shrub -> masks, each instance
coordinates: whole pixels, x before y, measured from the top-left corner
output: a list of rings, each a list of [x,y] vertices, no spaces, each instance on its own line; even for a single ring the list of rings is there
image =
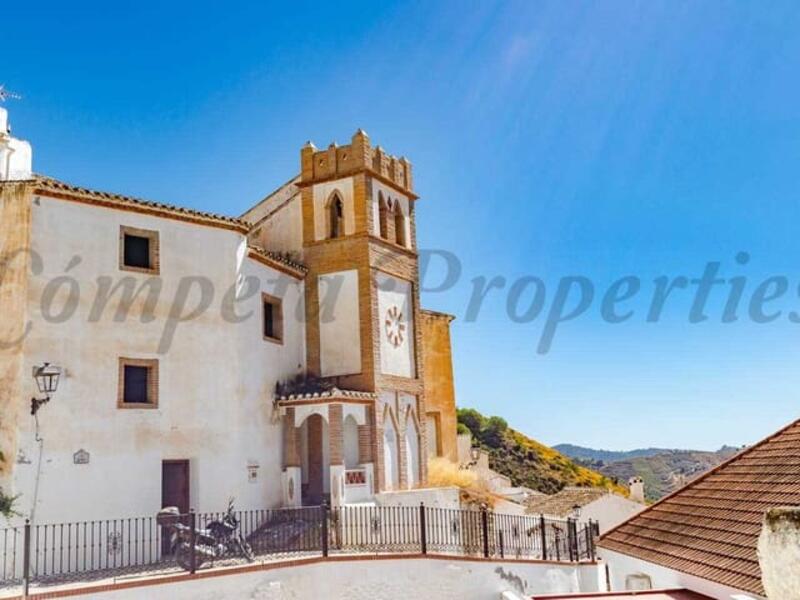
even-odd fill
[[[19,516],[19,513],[15,510],[14,505],[19,496],[20,495],[12,496],[6,495],[0,488],[0,515],[4,516],[7,520],[14,516]]]
[[[504,434],[508,428],[508,425],[506,421],[500,417],[496,416],[491,416],[486,422],[481,433],[481,440],[488,445],[494,447],[500,446],[503,441]]]
[[[479,438],[485,421],[484,418],[476,409],[457,409],[457,421],[467,427],[476,438]]]

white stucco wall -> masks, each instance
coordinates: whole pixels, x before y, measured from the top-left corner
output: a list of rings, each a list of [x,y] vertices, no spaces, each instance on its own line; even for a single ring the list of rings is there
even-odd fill
[[[269,214],[269,218],[258,225],[258,241],[268,250],[278,252],[287,252],[298,258],[302,255],[303,242],[302,219],[302,208],[301,195],[298,193],[281,204]],[[254,216],[259,214],[255,211]]]
[[[376,495],[375,499],[377,504],[382,506],[419,507],[422,502],[428,507],[455,509],[461,508],[460,503],[460,490],[456,487],[442,487],[440,488],[423,488],[411,490],[407,490],[384,492]]]
[[[382,273],[377,273],[376,278],[378,286],[378,309],[380,321],[380,339],[381,373],[406,377],[415,377],[415,371],[412,287],[411,283]],[[402,341],[396,346],[390,342],[385,321],[390,317],[390,310],[399,309],[400,321],[404,327]]]
[[[24,344],[25,372],[46,360],[65,369],[56,395],[39,413],[41,445],[34,440],[34,421],[27,411],[19,412],[20,452],[14,470],[14,493],[20,493],[19,508],[26,516],[31,513],[38,480],[37,523],[152,515],[161,507],[161,462],[169,458],[190,460],[191,505],[199,511],[223,510],[229,496],[235,496],[240,509],[280,505],[281,429],[271,410],[275,383],[305,369],[305,337],[302,319],[303,284],[245,257],[245,236],[234,232],[136,213],[41,197],[34,200],[32,223],[32,247],[42,260],[43,272],[32,276],[29,294],[29,317],[34,325]],[[152,322],[139,322],[146,294],[133,303],[126,322],[113,321],[119,298],[115,295],[98,322],[88,322],[100,276],[133,278],[138,286],[151,276],[119,270],[119,225],[159,231],[160,243],[160,278],[162,286]],[[159,359],[159,405],[157,409],[118,409],[118,357]],[[263,340],[260,293],[254,293],[234,307],[238,315],[251,315],[238,324],[222,318],[223,297],[238,280],[238,297],[244,295],[243,277],[256,277],[261,290],[284,299],[284,339],[281,345]],[[162,353],[158,348],[180,282],[184,276],[203,276],[211,282],[214,297],[208,309],[198,318],[178,324],[172,344]],[[48,283],[60,276],[67,275],[79,284],[80,296],[74,315],[62,321],[42,315],[41,304]],[[73,464],[73,454],[81,449],[90,453],[90,464]],[[258,465],[256,482],[248,482],[248,466]],[[191,293],[186,308],[194,308],[198,295]],[[34,394],[34,380],[27,377],[29,398]],[[62,305],[55,300],[51,308],[57,313]]]
[[[769,510],[765,516],[758,542],[758,555],[764,588],[770,600],[800,600],[800,508],[792,507],[782,507]]]
[[[597,592],[601,569],[596,565],[571,566],[548,564],[414,558],[377,560],[346,560],[253,572],[108,592],[99,592],[84,596],[100,600],[138,600],[142,598],[180,600],[210,600],[220,598],[228,600],[286,600],[290,599],[317,600],[405,600],[412,598],[423,600],[487,600],[500,598],[502,593],[508,591],[524,597],[534,594],[582,592]]]
[[[355,216],[353,179],[349,177],[327,182],[315,184],[313,188],[314,216],[314,224],[315,240],[321,240],[328,237],[327,224],[327,204],[333,193],[337,191],[342,201],[345,226],[344,235],[352,235],[355,231]]]
[[[626,578],[631,575],[645,574],[650,577],[652,584],[652,589],[670,589],[685,588],[718,600],[743,600],[747,598],[759,598],[748,593],[658,565],[620,553],[598,547],[597,551],[598,557],[603,559],[607,563],[608,567],[612,591],[626,591]]]
[[[361,355],[358,282],[358,270],[347,270],[319,276],[319,290],[320,367],[322,376],[331,376],[360,373],[361,369]]]
[[[589,520],[598,521],[601,534],[605,533],[645,509],[645,505],[634,502],[624,497],[612,493],[604,496],[593,502],[586,505],[581,509],[580,522],[585,523]]]

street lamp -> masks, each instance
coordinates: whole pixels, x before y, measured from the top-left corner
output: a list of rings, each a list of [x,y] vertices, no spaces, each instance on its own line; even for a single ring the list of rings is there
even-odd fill
[[[579,504],[575,504],[572,508],[572,516],[575,520],[579,519],[581,512],[581,507]]]
[[[40,407],[50,401],[50,395],[56,392],[62,370],[58,367],[46,362],[42,365],[33,367],[32,374],[36,382],[39,392],[44,395],[44,398],[31,398],[31,415],[36,415]]]

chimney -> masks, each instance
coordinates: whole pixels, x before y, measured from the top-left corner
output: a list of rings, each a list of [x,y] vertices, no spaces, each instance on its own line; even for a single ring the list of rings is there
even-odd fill
[[[800,507],[782,507],[768,510],[765,515],[758,543],[758,554],[763,586],[769,600],[789,600],[799,598],[798,589],[800,589],[800,575],[796,566],[800,563]]]
[[[0,181],[15,180],[26,180],[32,177],[32,151],[29,143],[15,138],[11,136],[7,112],[5,108],[0,107]]]
[[[640,504],[645,504],[644,482],[641,477],[636,476],[630,479],[628,483],[629,487],[629,499]]]

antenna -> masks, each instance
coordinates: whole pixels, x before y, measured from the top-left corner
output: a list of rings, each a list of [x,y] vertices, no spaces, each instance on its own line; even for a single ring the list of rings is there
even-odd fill
[[[23,98],[20,95],[7,90],[4,85],[5,84],[0,84],[0,102],[4,102],[8,99],[17,99],[19,100]]]

